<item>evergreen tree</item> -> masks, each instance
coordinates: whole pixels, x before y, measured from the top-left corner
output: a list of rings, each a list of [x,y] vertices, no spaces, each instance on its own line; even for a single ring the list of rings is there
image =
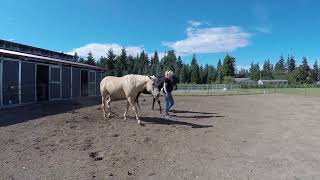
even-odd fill
[[[116,56],[111,48],[110,48],[107,53],[106,63],[105,66],[107,75],[115,75],[115,68]]]
[[[225,76],[229,76],[234,77],[235,73],[235,58],[230,56],[229,57],[228,53],[224,59],[224,61],[222,67],[222,75]]]
[[[288,55],[287,65],[288,73],[294,72],[292,71],[295,70],[296,66],[294,57],[292,56],[289,57]]]
[[[178,58],[175,64],[175,68],[173,69],[175,69],[176,81],[177,83],[180,82],[180,75],[179,77],[180,73],[180,72],[182,68],[183,64],[182,60],[180,56],[178,56]]]
[[[91,65],[95,65],[94,57],[93,56],[91,52],[89,52],[86,60],[85,63]]]
[[[74,54],[73,62],[74,61],[75,62],[79,62],[79,57],[76,51]]]
[[[80,57],[79,59],[79,63],[85,63],[85,62],[84,58]]]
[[[253,62],[251,63],[250,72],[250,78],[253,80],[259,80],[260,78],[260,68],[259,64],[253,64]]]
[[[274,73],[276,79],[284,79],[285,77],[286,70],[285,65],[284,58],[281,54],[279,61],[275,64]]]
[[[215,66],[209,65],[208,70],[207,82],[208,84],[213,83],[216,81],[217,72],[216,71],[214,67]]]
[[[222,83],[223,76],[222,73],[222,64],[220,58],[217,65],[217,81],[218,83]]]
[[[160,75],[159,68],[159,59],[157,51],[155,51],[153,57],[151,57],[151,74],[154,75],[158,75],[156,76]]]
[[[122,48],[121,53],[120,55],[116,57],[115,71],[115,75],[119,77],[127,74],[127,57],[125,48]]]
[[[163,62],[165,72],[167,70],[173,70],[171,71],[175,72],[175,65],[177,60],[174,50],[169,50],[165,56],[164,55]]]
[[[311,75],[310,76],[311,82],[314,82],[312,83],[319,81],[319,69],[318,64],[316,59],[313,66],[313,69],[311,71]]]
[[[134,66],[134,60],[135,60],[130,54],[127,59],[127,73],[130,74],[134,74],[134,70],[133,72]]]
[[[188,72],[187,67],[188,69],[187,65],[183,64],[181,69],[180,72],[179,77],[180,83],[188,83],[188,77],[187,76]]]
[[[272,72],[273,68],[272,64],[271,64],[269,59],[265,61],[263,67],[263,69],[261,73],[262,75],[262,79],[269,80],[273,79],[273,75]]]
[[[99,60],[97,61],[96,65],[99,67],[106,69],[106,58],[102,56],[101,56]]]
[[[301,82],[304,83],[308,83],[310,80],[309,74],[310,72],[310,68],[307,61],[306,57],[303,57],[302,63],[300,67],[301,73],[302,73],[301,76],[302,74]]]
[[[249,73],[248,70],[241,68],[239,72],[237,73],[237,77],[240,78],[248,78],[249,77]]]
[[[197,60],[195,54],[194,54],[191,61],[191,83],[197,84],[198,82],[199,84],[200,79],[199,64],[198,66]]]

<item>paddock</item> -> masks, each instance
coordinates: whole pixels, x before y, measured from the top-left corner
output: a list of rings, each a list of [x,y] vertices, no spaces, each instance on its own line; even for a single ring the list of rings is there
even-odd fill
[[[115,114],[115,118],[105,121],[102,116],[100,99],[92,97],[88,99],[35,104],[30,106],[14,108],[1,111],[0,126],[0,173],[4,179],[320,179],[320,150],[319,97],[310,97],[275,94],[260,95],[210,96],[175,96],[174,114],[170,120],[163,118],[157,110],[150,111],[152,100],[150,96],[142,96],[140,100],[142,121],[144,126],[137,125],[133,112],[129,110],[129,118],[125,123],[122,118],[125,102],[121,101],[112,103]]]

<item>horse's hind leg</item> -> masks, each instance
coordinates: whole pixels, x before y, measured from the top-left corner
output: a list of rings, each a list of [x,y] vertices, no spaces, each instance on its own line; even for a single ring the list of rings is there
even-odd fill
[[[108,113],[108,118],[111,118],[111,110],[110,106],[111,96],[109,96],[109,98],[107,100],[107,108],[109,112]]]
[[[102,104],[103,116],[106,120],[107,117],[106,116],[106,106],[105,108],[106,104],[106,97],[104,96],[102,96]]]
[[[128,119],[127,118],[126,115],[129,107],[130,105],[129,101],[128,100],[125,108],[124,116],[124,120]]]

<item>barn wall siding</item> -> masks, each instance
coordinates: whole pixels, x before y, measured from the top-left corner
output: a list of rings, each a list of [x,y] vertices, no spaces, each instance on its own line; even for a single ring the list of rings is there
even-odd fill
[[[72,97],[75,98],[80,97],[80,88],[81,90],[80,83],[80,69],[76,68],[72,68]]]
[[[15,61],[5,60],[3,62],[3,85],[2,89],[3,97],[3,105],[9,105],[18,104],[19,102],[19,61]]]
[[[49,95],[50,99],[61,99],[61,68],[58,66],[51,66],[50,69],[50,83],[49,88],[50,86]]]
[[[50,83],[50,99],[60,99],[60,84],[56,84]]]
[[[33,63],[22,62],[21,65],[21,102],[24,103],[28,103],[35,102],[35,83],[36,85],[35,78],[35,64]]]
[[[89,96],[95,96],[96,88],[95,90],[96,86],[96,82],[95,77],[96,79],[96,75],[95,71],[89,71],[89,83],[88,81],[89,87]]]
[[[62,98],[65,99],[70,99],[71,97],[71,69],[70,67],[62,66]]]
[[[0,107],[3,106],[2,97],[2,62],[3,62],[0,58]]]

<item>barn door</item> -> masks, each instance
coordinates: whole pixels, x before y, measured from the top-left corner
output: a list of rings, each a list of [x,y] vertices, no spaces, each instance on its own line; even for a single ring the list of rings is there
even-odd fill
[[[13,60],[6,60],[2,61],[2,93],[3,97],[2,99],[3,105],[10,105],[19,104],[19,71],[20,68],[19,61]]]
[[[96,72],[94,71],[89,71],[89,84],[88,82],[89,86],[89,96],[95,96],[96,88]]]
[[[2,61],[0,58],[0,108],[3,104],[2,99]]]
[[[50,66],[49,73],[49,81],[50,79],[49,86],[50,86],[49,91],[49,99],[52,100],[60,99],[62,98],[61,83],[61,78],[62,80],[61,73],[61,67],[59,66]]]

